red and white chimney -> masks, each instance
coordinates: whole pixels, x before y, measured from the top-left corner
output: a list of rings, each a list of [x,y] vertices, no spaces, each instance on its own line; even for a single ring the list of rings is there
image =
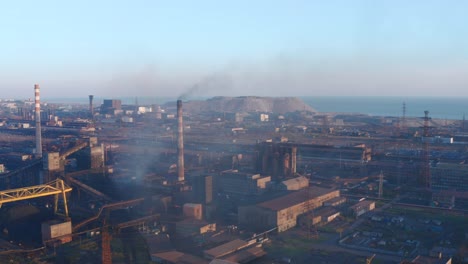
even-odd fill
[[[38,158],[42,158],[42,143],[41,126],[40,105],[40,88],[38,84],[34,84],[35,98],[35,117],[36,137],[36,155],[34,155]]]

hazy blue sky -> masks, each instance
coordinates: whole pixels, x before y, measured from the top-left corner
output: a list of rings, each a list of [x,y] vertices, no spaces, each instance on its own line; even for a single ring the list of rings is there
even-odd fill
[[[44,0],[1,1],[0,8],[0,97],[33,97],[33,83],[41,84],[43,97],[73,97],[93,94],[101,96],[177,96],[187,92],[202,96],[225,95],[392,95],[468,96],[468,1],[456,0],[433,1],[429,0],[381,0],[305,1],[218,0],[208,1],[198,0],[184,1],[100,0],[58,1]]]

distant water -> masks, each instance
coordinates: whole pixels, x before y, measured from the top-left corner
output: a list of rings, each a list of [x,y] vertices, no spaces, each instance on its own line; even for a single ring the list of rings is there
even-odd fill
[[[432,118],[461,120],[465,112],[467,114],[466,118],[468,119],[468,97],[461,97],[457,98],[453,97],[351,97],[329,96],[321,96],[317,97],[301,97],[302,100],[320,112],[360,113],[375,116],[393,116],[397,117],[402,116],[403,110],[403,102],[406,102],[406,117],[423,117],[425,109],[429,111],[429,116]]]
[[[306,97],[300,97],[303,101],[311,106],[319,112],[360,113],[375,116],[392,116],[397,117],[402,116],[403,102],[406,102],[406,117],[424,117],[424,110],[428,110],[431,118],[447,119],[462,120],[464,112],[468,117],[468,97],[375,97],[355,96],[357,97],[339,96],[321,96],[313,97],[310,96]],[[161,104],[170,101],[175,101],[177,98],[163,97],[139,97],[135,98],[125,97],[116,99],[121,99],[123,104],[134,104],[136,99],[140,105]],[[81,98],[44,98],[44,101],[51,103],[71,103],[88,104],[88,97]],[[94,97],[94,105],[100,105],[104,98],[100,97]],[[191,98],[189,100],[204,100],[209,98],[203,97]]]

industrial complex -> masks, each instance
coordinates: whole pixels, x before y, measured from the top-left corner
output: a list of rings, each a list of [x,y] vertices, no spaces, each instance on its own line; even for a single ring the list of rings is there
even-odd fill
[[[355,263],[462,263],[468,261],[468,133],[465,120],[433,120],[427,110],[418,117],[406,117],[404,101],[402,113],[385,117],[360,114],[320,113],[297,98],[239,97],[217,97],[203,101],[178,100],[160,104],[145,105],[89,95],[89,104],[41,103],[40,85],[34,86],[34,100],[0,100],[0,263],[7,263]]]

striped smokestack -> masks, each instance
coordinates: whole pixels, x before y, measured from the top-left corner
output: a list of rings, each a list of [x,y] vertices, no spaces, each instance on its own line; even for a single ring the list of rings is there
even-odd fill
[[[42,155],[42,141],[41,130],[40,109],[40,89],[38,84],[34,84],[35,98],[35,116],[36,136],[36,157],[41,159]]]
[[[177,100],[177,109],[178,129],[178,138],[177,136],[178,142],[177,141],[178,162],[177,166],[178,170],[178,181],[184,181],[184,153],[183,132],[183,117],[182,102],[181,100]]]

